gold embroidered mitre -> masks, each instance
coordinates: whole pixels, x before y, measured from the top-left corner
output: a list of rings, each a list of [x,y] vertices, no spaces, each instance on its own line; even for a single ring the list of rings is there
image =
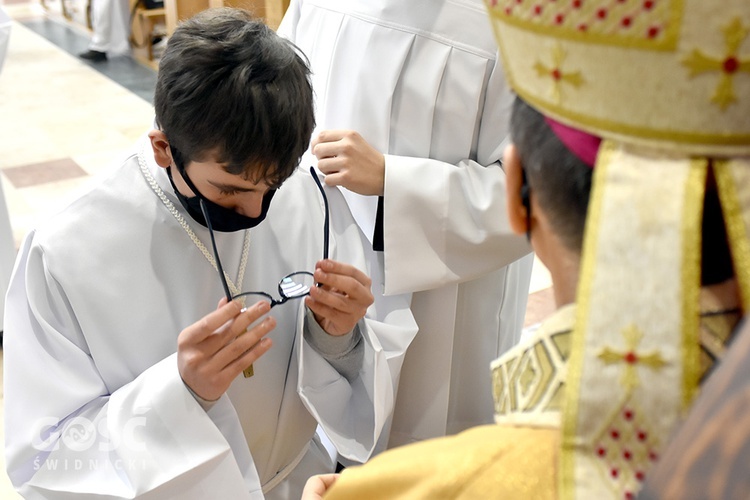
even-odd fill
[[[566,498],[631,498],[638,492],[651,464],[657,460],[667,438],[694,396],[700,372],[698,342],[702,212],[708,174],[715,176],[744,310],[750,305],[750,4],[746,0],[485,0],[510,86],[521,98],[550,118],[603,138],[596,161],[584,241],[575,326],[572,337],[563,409],[559,496]]]
[[[701,154],[710,152],[748,154],[750,142],[750,122],[747,99],[750,93],[750,6],[743,0],[487,0],[509,83],[523,99],[546,115],[597,135],[676,149],[682,153],[689,147]]]

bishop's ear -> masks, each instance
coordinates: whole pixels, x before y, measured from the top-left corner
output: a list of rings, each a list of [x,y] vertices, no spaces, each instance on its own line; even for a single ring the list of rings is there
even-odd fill
[[[164,132],[160,130],[154,129],[149,132],[148,137],[149,137],[155,161],[160,167],[165,168],[169,167],[172,163],[171,151],[169,147],[169,142]]]
[[[529,210],[528,205],[528,189],[524,180],[524,175],[518,151],[514,144],[510,144],[505,148],[503,164],[506,176],[506,188],[507,210],[511,229],[518,234],[525,234],[529,231],[528,223]],[[526,200],[522,194],[525,190]]]

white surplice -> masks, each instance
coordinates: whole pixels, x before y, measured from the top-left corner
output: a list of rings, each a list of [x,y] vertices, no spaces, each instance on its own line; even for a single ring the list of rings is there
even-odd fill
[[[518,341],[523,323],[532,264],[529,245],[509,229],[505,204],[505,175],[500,166],[512,97],[506,85],[487,15],[481,0],[292,0],[278,32],[296,43],[310,60],[315,91],[317,129],[354,129],[385,156],[384,233],[384,268],[379,272],[386,294],[414,293],[412,310],[421,329],[404,359],[390,445],[442,435],[492,421],[493,407],[488,373],[490,362]],[[378,198],[361,196],[341,189],[363,233],[372,239]]]
[[[391,363],[400,367],[402,352],[386,339],[414,337],[417,329],[406,299],[377,300],[367,314],[387,321],[360,320],[365,352],[359,376],[349,383],[302,338],[304,304],[297,299],[271,309],[278,326],[269,334],[274,346],[254,364],[254,377],[238,377],[224,396],[206,413],[181,381],[176,362],[176,340],[180,331],[215,309],[223,294],[216,270],[156,193],[160,190],[211,255],[208,231],[190,218],[175,197],[164,170],[156,165],[145,140],[145,153],[132,155],[97,187],[27,237],[19,253],[8,295],[5,322],[5,425],[7,469],[13,483],[26,498],[177,498],[182,499],[233,498],[289,498],[299,497],[306,475],[329,470],[334,464],[313,436],[319,422],[342,455],[358,461],[368,458],[394,403]],[[278,298],[278,279],[292,271],[313,270],[323,251],[323,201],[309,172],[299,170],[278,190],[265,221],[249,231],[249,251],[242,291],[265,291]],[[329,190],[332,211],[330,257],[351,264],[369,273],[365,241],[339,192]],[[236,280],[242,254],[244,231],[216,234],[221,260],[230,279]]]

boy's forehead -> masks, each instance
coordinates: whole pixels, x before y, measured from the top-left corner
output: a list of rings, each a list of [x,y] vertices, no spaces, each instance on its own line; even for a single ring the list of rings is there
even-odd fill
[[[192,160],[197,163],[210,164],[217,166],[226,173],[254,183],[260,183],[266,180],[269,184],[271,179],[263,179],[262,172],[272,173],[276,170],[275,166],[259,165],[250,158],[243,162],[235,162],[226,157],[226,155],[221,149],[217,147],[199,154]]]
[[[255,186],[274,188],[278,187],[278,180],[274,177],[268,174],[273,173],[276,169],[265,168],[249,163],[239,165],[226,161],[221,161],[214,156],[196,162],[201,164],[213,167],[215,173],[213,175],[213,182],[218,185],[241,187],[248,187],[249,184]]]

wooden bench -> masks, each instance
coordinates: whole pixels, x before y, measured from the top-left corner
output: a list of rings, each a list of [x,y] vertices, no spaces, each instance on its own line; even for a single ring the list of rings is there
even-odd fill
[[[131,42],[135,48],[146,48],[148,60],[153,62],[153,41],[155,37],[166,37],[166,31],[155,31],[156,26],[160,24],[166,27],[166,21],[165,8],[146,9],[138,5],[135,11],[132,25]]]

